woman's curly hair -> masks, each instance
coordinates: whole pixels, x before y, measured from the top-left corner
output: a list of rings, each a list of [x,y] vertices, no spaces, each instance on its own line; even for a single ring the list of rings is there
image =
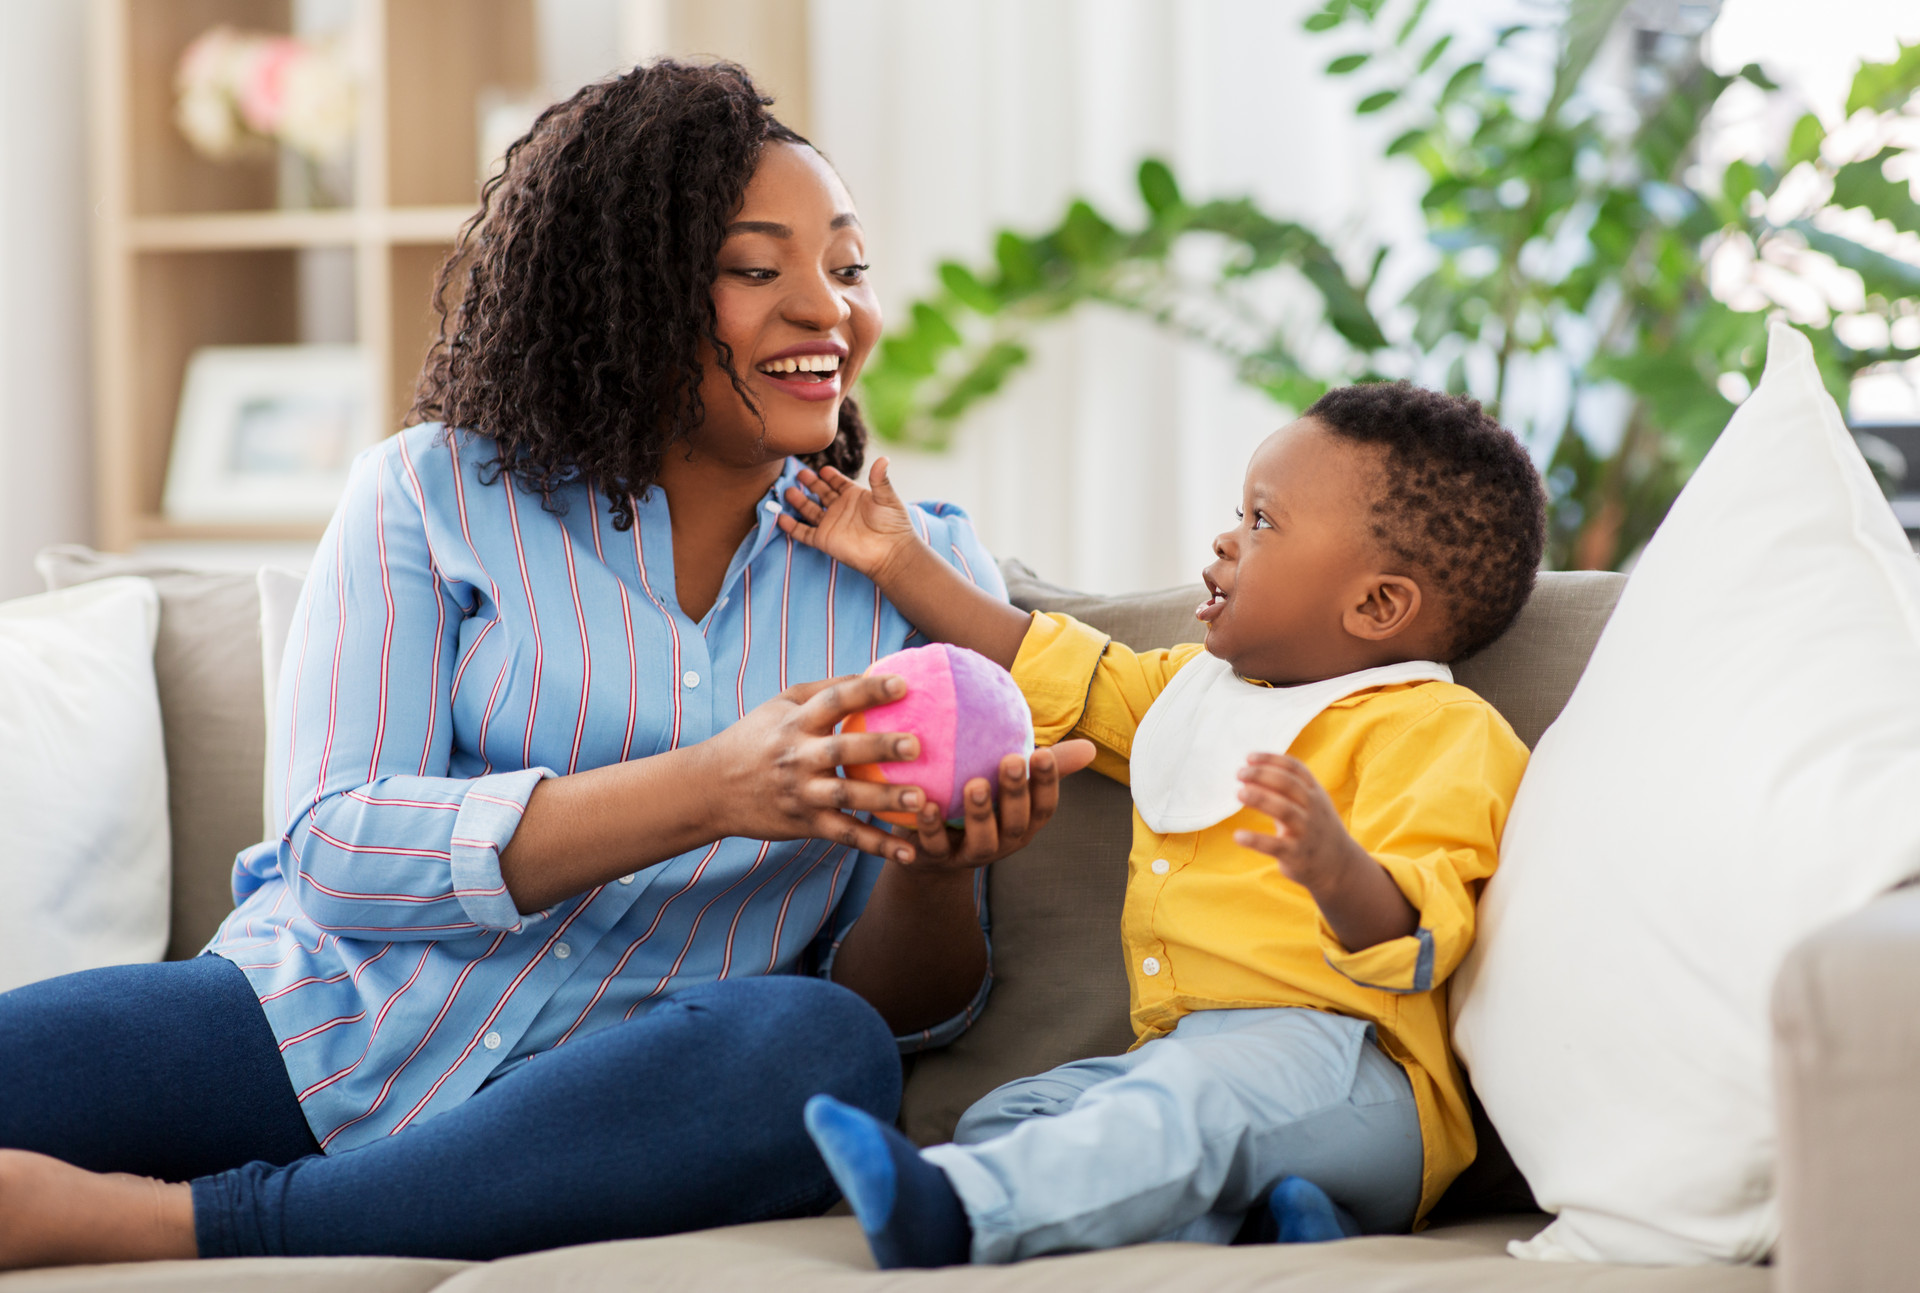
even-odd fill
[[[505,169],[483,189],[480,207],[437,277],[432,304],[441,321],[418,382],[409,419],[486,435],[496,446],[489,483],[504,474],[557,510],[556,491],[584,478],[606,493],[617,529],[633,524],[633,499],[655,483],[665,452],[701,424],[703,360],[710,354],[749,408],[758,412],[720,336],[712,296],[718,252],[767,143],[811,144],[775,119],[745,70],[730,63],[692,65],[664,59],[584,88],[546,110],[507,154]],[[863,459],[867,433],[851,397],[841,402],[837,437],[808,463],[857,473]]]

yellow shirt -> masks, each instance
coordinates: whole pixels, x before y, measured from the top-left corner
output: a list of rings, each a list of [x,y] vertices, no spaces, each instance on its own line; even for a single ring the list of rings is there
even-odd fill
[[[1450,1051],[1445,982],[1473,942],[1478,889],[1496,867],[1498,843],[1529,752],[1493,706],[1463,686],[1435,681],[1381,687],[1336,701],[1306,725],[1287,752],[1305,764],[1327,792],[1351,834],[1386,869],[1419,915],[1417,933],[1354,953],[1339,944],[1307,890],[1282,876],[1272,858],[1234,843],[1235,829],[1273,830],[1271,819],[1248,808],[1202,831],[1161,836],[1135,814],[1122,930],[1137,1045],[1166,1034],[1189,1011],[1298,1005],[1371,1021],[1384,1051],[1404,1068],[1416,1099],[1424,1146],[1421,1217],[1475,1154],[1462,1079]],[[1126,784],[1133,739],[1149,706],[1178,671],[1204,651],[1199,644],[1137,653],[1065,615],[1035,614],[1012,671],[1033,711],[1038,744],[1084,736],[1099,747],[1093,768]]]

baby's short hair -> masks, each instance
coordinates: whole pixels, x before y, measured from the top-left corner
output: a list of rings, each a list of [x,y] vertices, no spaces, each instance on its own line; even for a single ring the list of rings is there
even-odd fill
[[[1473,399],[1437,392],[1400,381],[1356,384],[1328,392],[1304,413],[1334,434],[1359,443],[1382,445],[1386,451],[1384,491],[1372,504],[1371,532],[1392,556],[1427,578],[1449,610],[1453,629],[1443,659],[1461,659],[1490,644],[1511,624],[1531,594],[1545,543],[1545,492],[1526,449]]]

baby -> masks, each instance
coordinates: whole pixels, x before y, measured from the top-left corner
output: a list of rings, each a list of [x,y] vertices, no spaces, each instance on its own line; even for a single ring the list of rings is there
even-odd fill
[[[830,470],[789,493],[786,532],[866,573],[926,637],[975,649],[1010,668],[1032,708],[1039,743],[1090,738],[1097,770],[1130,785],[1135,809],[1122,934],[1137,1043],[1127,1055],[1074,1062],[992,1091],[961,1118],[954,1143],[920,1151],[892,1128],[823,1095],[807,1105],[807,1126],[884,1268],[993,1262],[1163,1238],[1226,1242],[1243,1233],[1290,1240],[1409,1230],[1476,1153],[1462,1080],[1449,1051],[1445,983],[1474,938],[1476,893],[1490,873],[1528,750],[1489,703],[1452,681],[1448,665],[1497,639],[1529,598],[1544,541],[1544,491],[1524,449],[1474,402],[1394,382],[1336,389],[1262,444],[1249,462],[1237,525],[1215,539],[1201,645],[1138,653],[1063,615],[1023,614],[978,591],[920,541],[878,461],[868,490]]]

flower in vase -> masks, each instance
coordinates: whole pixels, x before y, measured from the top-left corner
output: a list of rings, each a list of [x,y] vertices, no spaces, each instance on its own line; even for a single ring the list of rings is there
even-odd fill
[[[277,142],[316,164],[337,160],[351,143],[356,110],[354,76],[343,51],[334,43],[312,43],[285,35],[240,32],[223,24],[205,32],[186,48],[176,72],[176,124],[196,150],[214,159],[226,159],[259,145]]]

